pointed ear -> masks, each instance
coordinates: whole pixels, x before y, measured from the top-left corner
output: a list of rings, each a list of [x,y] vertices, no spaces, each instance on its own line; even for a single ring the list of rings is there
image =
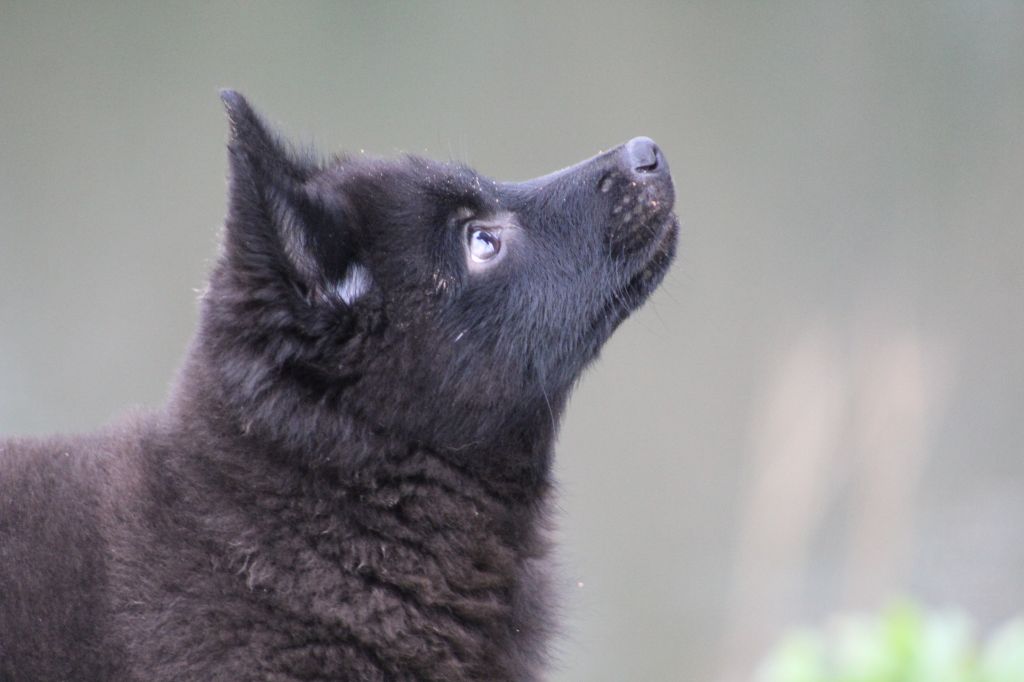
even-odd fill
[[[340,276],[350,255],[344,228],[344,219],[339,200],[320,189],[315,180],[321,168],[313,159],[300,157],[269,128],[242,95],[232,90],[221,90],[221,97],[226,109],[231,129],[229,144],[229,204],[226,230],[228,255],[250,270],[257,269],[280,272],[282,268],[307,290],[321,289],[332,278]]]

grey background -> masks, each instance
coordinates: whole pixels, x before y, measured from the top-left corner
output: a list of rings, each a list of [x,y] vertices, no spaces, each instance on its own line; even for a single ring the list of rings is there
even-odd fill
[[[567,619],[556,680],[744,680],[783,630],[842,609],[872,609],[901,594],[969,611],[985,627],[1022,610],[1024,595],[1024,359],[1024,6],[1017,2],[580,4],[156,3],[126,7],[97,3],[0,2],[0,433],[31,434],[89,429],[132,405],[158,405],[195,326],[196,294],[213,257],[224,208],[225,124],[215,90],[238,87],[290,136],[328,151],[410,152],[463,160],[502,180],[538,176],[642,133],[658,140],[673,166],[683,227],[679,260],[662,289],[611,341],[572,401],[559,446],[561,569]]]

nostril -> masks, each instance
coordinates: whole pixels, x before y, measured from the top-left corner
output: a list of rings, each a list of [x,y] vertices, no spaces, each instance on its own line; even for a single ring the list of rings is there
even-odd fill
[[[658,171],[660,164],[660,151],[654,141],[646,137],[637,137],[626,143],[625,149],[630,166],[635,172],[648,173]]]

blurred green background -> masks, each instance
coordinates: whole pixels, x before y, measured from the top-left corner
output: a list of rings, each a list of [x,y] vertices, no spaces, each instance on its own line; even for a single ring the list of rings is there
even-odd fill
[[[213,258],[225,205],[225,126],[216,88],[237,87],[290,136],[325,151],[412,152],[467,161],[486,174],[511,181],[546,173],[640,134],[657,139],[673,167],[683,228],[678,263],[652,301],[617,333],[575,394],[559,443],[560,570],[566,621],[553,680],[747,680],[784,630],[843,609],[874,610],[898,593],[967,611],[984,632],[1024,608],[1024,4],[1016,2],[429,3],[53,3],[0,1],[0,434],[87,430],[133,404],[158,405],[195,326],[197,293]]]

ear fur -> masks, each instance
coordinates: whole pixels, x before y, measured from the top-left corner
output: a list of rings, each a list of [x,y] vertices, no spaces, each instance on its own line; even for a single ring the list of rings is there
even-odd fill
[[[330,200],[314,181],[321,168],[315,161],[298,156],[267,126],[242,95],[232,89],[220,92],[231,128],[228,146],[230,167],[227,230],[228,248],[246,256],[248,263],[282,266],[308,291],[324,291],[329,280],[340,278],[350,257],[350,249],[345,236],[343,212],[338,202]]]

